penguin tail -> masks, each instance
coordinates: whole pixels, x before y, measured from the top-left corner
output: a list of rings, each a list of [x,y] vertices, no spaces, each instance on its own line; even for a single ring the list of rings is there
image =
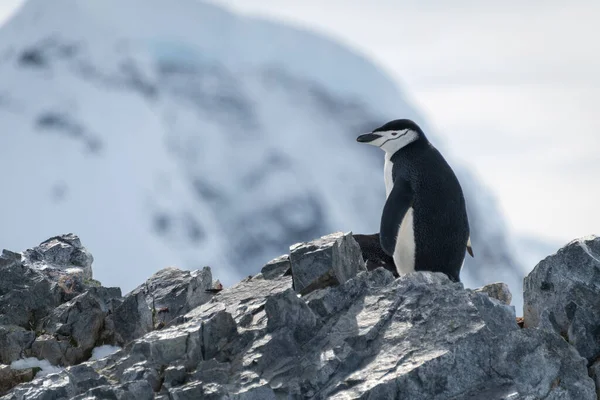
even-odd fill
[[[472,257],[474,258],[474,255],[471,244],[470,237],[469,238],[467,242],[467,251],[471,256]]]

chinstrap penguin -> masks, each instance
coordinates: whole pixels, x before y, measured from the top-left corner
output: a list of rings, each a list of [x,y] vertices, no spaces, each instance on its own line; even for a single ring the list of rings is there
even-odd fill
[[[398,119],[387,123],[372,132],[358,136],[357,141],[379,147],[385,152],[384,177],[386,192],[386,200],[380,223],[380,240],[383,251],[393,258],[399,275],[401,276],[410,272],[424,270],[444,273],[452,280],[458,282],[466,251],[473,256],[470,239],[470,232],[464,196],[459,182],[452,169],[436,148],[430,143],[421,129],[416,123],[408,119]]]

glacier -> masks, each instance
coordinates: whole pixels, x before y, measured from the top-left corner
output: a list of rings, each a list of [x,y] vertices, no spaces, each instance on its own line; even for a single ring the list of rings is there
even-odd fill
[[[394,118],[411,118],[420,124],[457,173],[466,195],[475,259],[467,258],[461,276],[466,286],[472,287],[499,280],[509,284],[513,292],[520,293],[524,269],[493,195],[475,174],[445,150],[443,132],[434,131],[416,108],[412,106],[392,78],[366,57],[320,34],[253,17],[239,15],[210,3],[192,0],[106,0],[99,2],[29,0],[0,30],[0,165],[4,172],[0,240],[2,247],[16,249],[61,233],[77,232],[95,256],[95,277],[106,286],[120,286],[126,292],[152,272],[171,265],[194,270],[208,264],[226,286],[258,271],[269,260],[288,251],[290,245],[334,231],[377,232],[384,200],[383,159],[378,149],[366,149],[355,142],[356,136]]]

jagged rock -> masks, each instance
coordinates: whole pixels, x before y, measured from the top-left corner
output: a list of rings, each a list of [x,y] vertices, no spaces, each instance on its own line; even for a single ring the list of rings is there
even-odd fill
[[[524,280],[524,327],[538,327],[555,331],[577,349],[579,353],[591,363],[600,355],[600,292],[600,238],[594,236],[573,240],[554,254],[541,261]]]
[[[0,365],[0,397],[6,393],[11,389],[21,383],[28,382],[34,378],[35,374],[34,370],[31,368],[19,370],[12,369],[7,365]]]
[[[51,335],[43,334],[38,337],[35,340],[27,354],[42,359],[46,359],[53,365],[65,365],[71,363],[71,365],[74,361],[82,358],[82,354],[77,350],[75,344],[69,343],[68,339],[61,340]]]
[[[600,398],[600,361],[597,361],[589,367],[589,373],[590,377],[594,380],[596,387],[596,393],[599,400]]]
[[[32,331],[39,321],[62,302],[60,290],[44,273],[36,269],[25,266],[13,257],[6,258],[4,253],[0,260],[2,260],[0,286],[0,325],[16,325]]]
[[[543,399],[595,399],[595,390],[593,382],[587,375],[586,360],[579,355],[574,348],[553,332],[534,329],[524,329],[510,332],[502,341],[498,341],[493,349],[494,358],[490,362],[495,373],[514,385],[515,391],[524,398]]]
[[[154,328],[152,311],[148,305],[147,296],[140,291],[133,295],[126,296],[123,302],[114,308],[114,312],[106,318],[106,322],[113,334],[115,343],[121,346],[149,332]]]
[[[154,392],[159,391],[161,386],[161,380],[158,372],[153,368],[149,366],[147,360],[136,364],[124,370],[121,381],[125,382],[136,381],[147,381],[150,386]]]
[[[290,247],[290,257],[294,288],[298,293],[306,294],[314,290],[329,286],[338,285],[345,282],[359,272],[366,270],[360,247],[351,234],[338,232],[320,238],[314,241],[296,244]]]
[[[183,366],[170,366],[165,369],[164,373],[163,384],[166,388],[171,388],[179,386],[185,383],[187,372]]]
[[[52,268],[62,270],[71,273],[81,273],[85,279],[93,279],[92,269],[93,257],[81,243],[79,237],[73,234],[65,234],[48,239],[32,249],[26,250],[23,254],[24,264],[28,266],[42,268]]]
[[[138,293],[144,293],[148,306],[152,311],[154,315],[154,326],[163,326],[170,322],[172,319],[185,314],[194,308],[209,301],[212,297],[212,293],[206,291],[212,288],[213,283],[211,269],[206,267],[201,270],[188,271],[170,267],[157,272],[144,283],[132,291],[128,296],[137,296]]]
[[[473,304],[478,310],[481,316],[484,320],[489,329],[498,334],[500,333],[504,334],[514,330],[519,329],[516,319],[515,307],[507,305],[493,298],[491,298],[486,294],[475,291],[468,294]]]
[[[202,322],[202,339],[201,346],[204,350],[203,359],[209,359],[218,357],[229,341],[233,339],[237,334],[236,324],[233,318],[229,312],[222,310],[215,313]]]
[[[41,321],[41,328],[46,334],[37,339],[32,349],[32,354],[39,358],[47,358],[55,365],[73,365],[81,362],[89,358],[100,337],[104,324],[106,313],[103,306],[96,296],[86,291],[72,300],[59,306],[48,316]]]
[[[57,399],[71,399],[75,396],[85,392],[92,388],[102,385],[106,385],[108,382],[106,378],[100,375],[93,369],[86,365],[79,365],[69,367],[59,373],[51,374],[35,379],[31,382],[17,386],[7,395],[1,398],[5,400],[34,400]]]
[[[415,272],[396,279],[391,271],[380,267],[367,272],[358,244],[349,235],[337,234],[294,247],[288,261],[285,256],[266,265],[262,272],[216,294],[205,295],[213,283],[210,271],[187,273],[172,269],[163,270],[122,300],[118,293],[102,288],[91,289],[60,306],[41,321],[46,332],[36,339],[31,350],[50,359],[63,356],[64,337],[79,337],[87,348],[104,336],[125,343],[124,348],[100,360],[89,361],[17,386],[2,399],[205,399],[345,399],[349,398],[458,400],[463,399],[555,399],[590,400],[596,398],[594,380],[588,376],[586,359],[552,329],[518,328],[514,309],[502,284],[470,291],[441,273]],[[151,307],[157,299],[174,307],[167,325],[154,330]],[[290,269],[308,277],[312,266],[318,273],[296,287],[296,276],[287,273]],[[331,285],[321,285],[323,273],[335,278]],[[571,294],[572,301],[590,293],[579,289]],[[84,339],[80,324],[90,325],[89,337]],[[596,367],[592,366],[589,374],[597,380]],[[49,350],[38,350],[44,342]]]
[[[29,354],[39,358],[49,360],[51,364],[64,366],[76,364],[88,359],[91,355],[93,348],[97,346],[103,336],[110,336],[111,332],[105,334],[105,319],[114,307],[114,300],[119,299],[121,292],[119,288],[91,287],[84,293],[67,302],[62,304],[40,322],[37,331],[42,333],[32,344]]]
[[[91,255],[81,244],[77,236],[70,234],[52,238],[33,248],[25,251],[23,255],[5,250],[0,257],[0,271],[2,275],[0,282],[0,325],[17,325],[29,330],[35,330],[41,320],[61,304],[74,298],[98,283],[92,279],[92,271],[91,266],[93,259]]]
[[[228,382],[231,371],[231,364],[228,362],[221,363],[214,359],[210,359],[203,362],[199,363],[190,380],[193,381],[214,382],[216,384],[225,384]]]
[[[272,260],[264,266],[261,270],[262,275],[266,279],[273,279],[282,276],[288,272],[291,268],[290,257],[286,254]]]
[[[0,324],[0,364],[8,364],[22,357],[24,350],[30,347],[35,338],[35,332],[15,325],[1,326]]]
[[[156,273],[144,283],[125,296],[121,304],[115,307],[113,312],[106,320],[109,331],[114,332],[114,342],[120,345],[124,345],[155,329],[159,329],[166,326],[176,318],[180,317],[194,308],[207,302],[213,297],[214,293],[208,290],[214,286],[210,268],[206,267],[201,270],[188,271],[170,267]]]
[[[112,386],[105,385],[96,387],[89,390],[86,393],[73,397],[72,400],[128,400],[132,399],[139,400],[150,400],[154,399],[154,394],[149,384],[144,381],[134,381]]]
[[[512,299],[512,295],[508,287],[505,283],[497,282],[499,283],[494,283],[486,285],[480,288],[476,289],[477,292],[485,293],[491,298],[493,298],[507,305],[510,305]]]
[[[267,332],[273,332],[282,328],[290,331],[297,342],[302,343],[311,338],[318,326],[318,322],[317,318],[306,302],[302,301],[294,291],[290,289],[283,292],[270,296],[265,303],[265,312],[267,319]]]
[[[165,388],[172,398],[275,398],[283,396],[323,399],[370,397],[375,398],[444,399],[493,394],[565,398],[592,399],[594,395],[593,381],[587,376],[585,361],[566,343],[553,333],[518,329],[514,316],[514,309],[482,293],[466,290],[440,273],[418,272],[395,280],[390,272],[380,268],[370,272],[364,272],[340,285],[315,291],[302,298],[292,291],[289,275],[270,280],[259,278],[247,279],[186,315],[187,322],[148,334],[134,342],[127,354],[109,357],[112,365],[104,370],[108,377],[118,378],[121,371],[144,359],[153,365],[169,365],[197,369],[176,382],[178,386]],[[202,353],[201,349],[213,340],[200,333],[211,321],[220,321],[222,343],[218,352]],[[536,365],[535,375],[531,370],[531,362]]]
[[[0,257],[0,268],[10,265],[21,265],[22,263],[22,257],[21,253],[17,253],[4,249],[1,254]]]

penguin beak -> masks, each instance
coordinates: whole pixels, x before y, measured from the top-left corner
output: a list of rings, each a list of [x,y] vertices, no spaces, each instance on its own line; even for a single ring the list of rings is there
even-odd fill
[[[381,135],[374,133],[366,133],[368,134],[363,134],[357,137],[357,142],[366,143],[372,142],[373,141],[377,139],[382,137]]]

